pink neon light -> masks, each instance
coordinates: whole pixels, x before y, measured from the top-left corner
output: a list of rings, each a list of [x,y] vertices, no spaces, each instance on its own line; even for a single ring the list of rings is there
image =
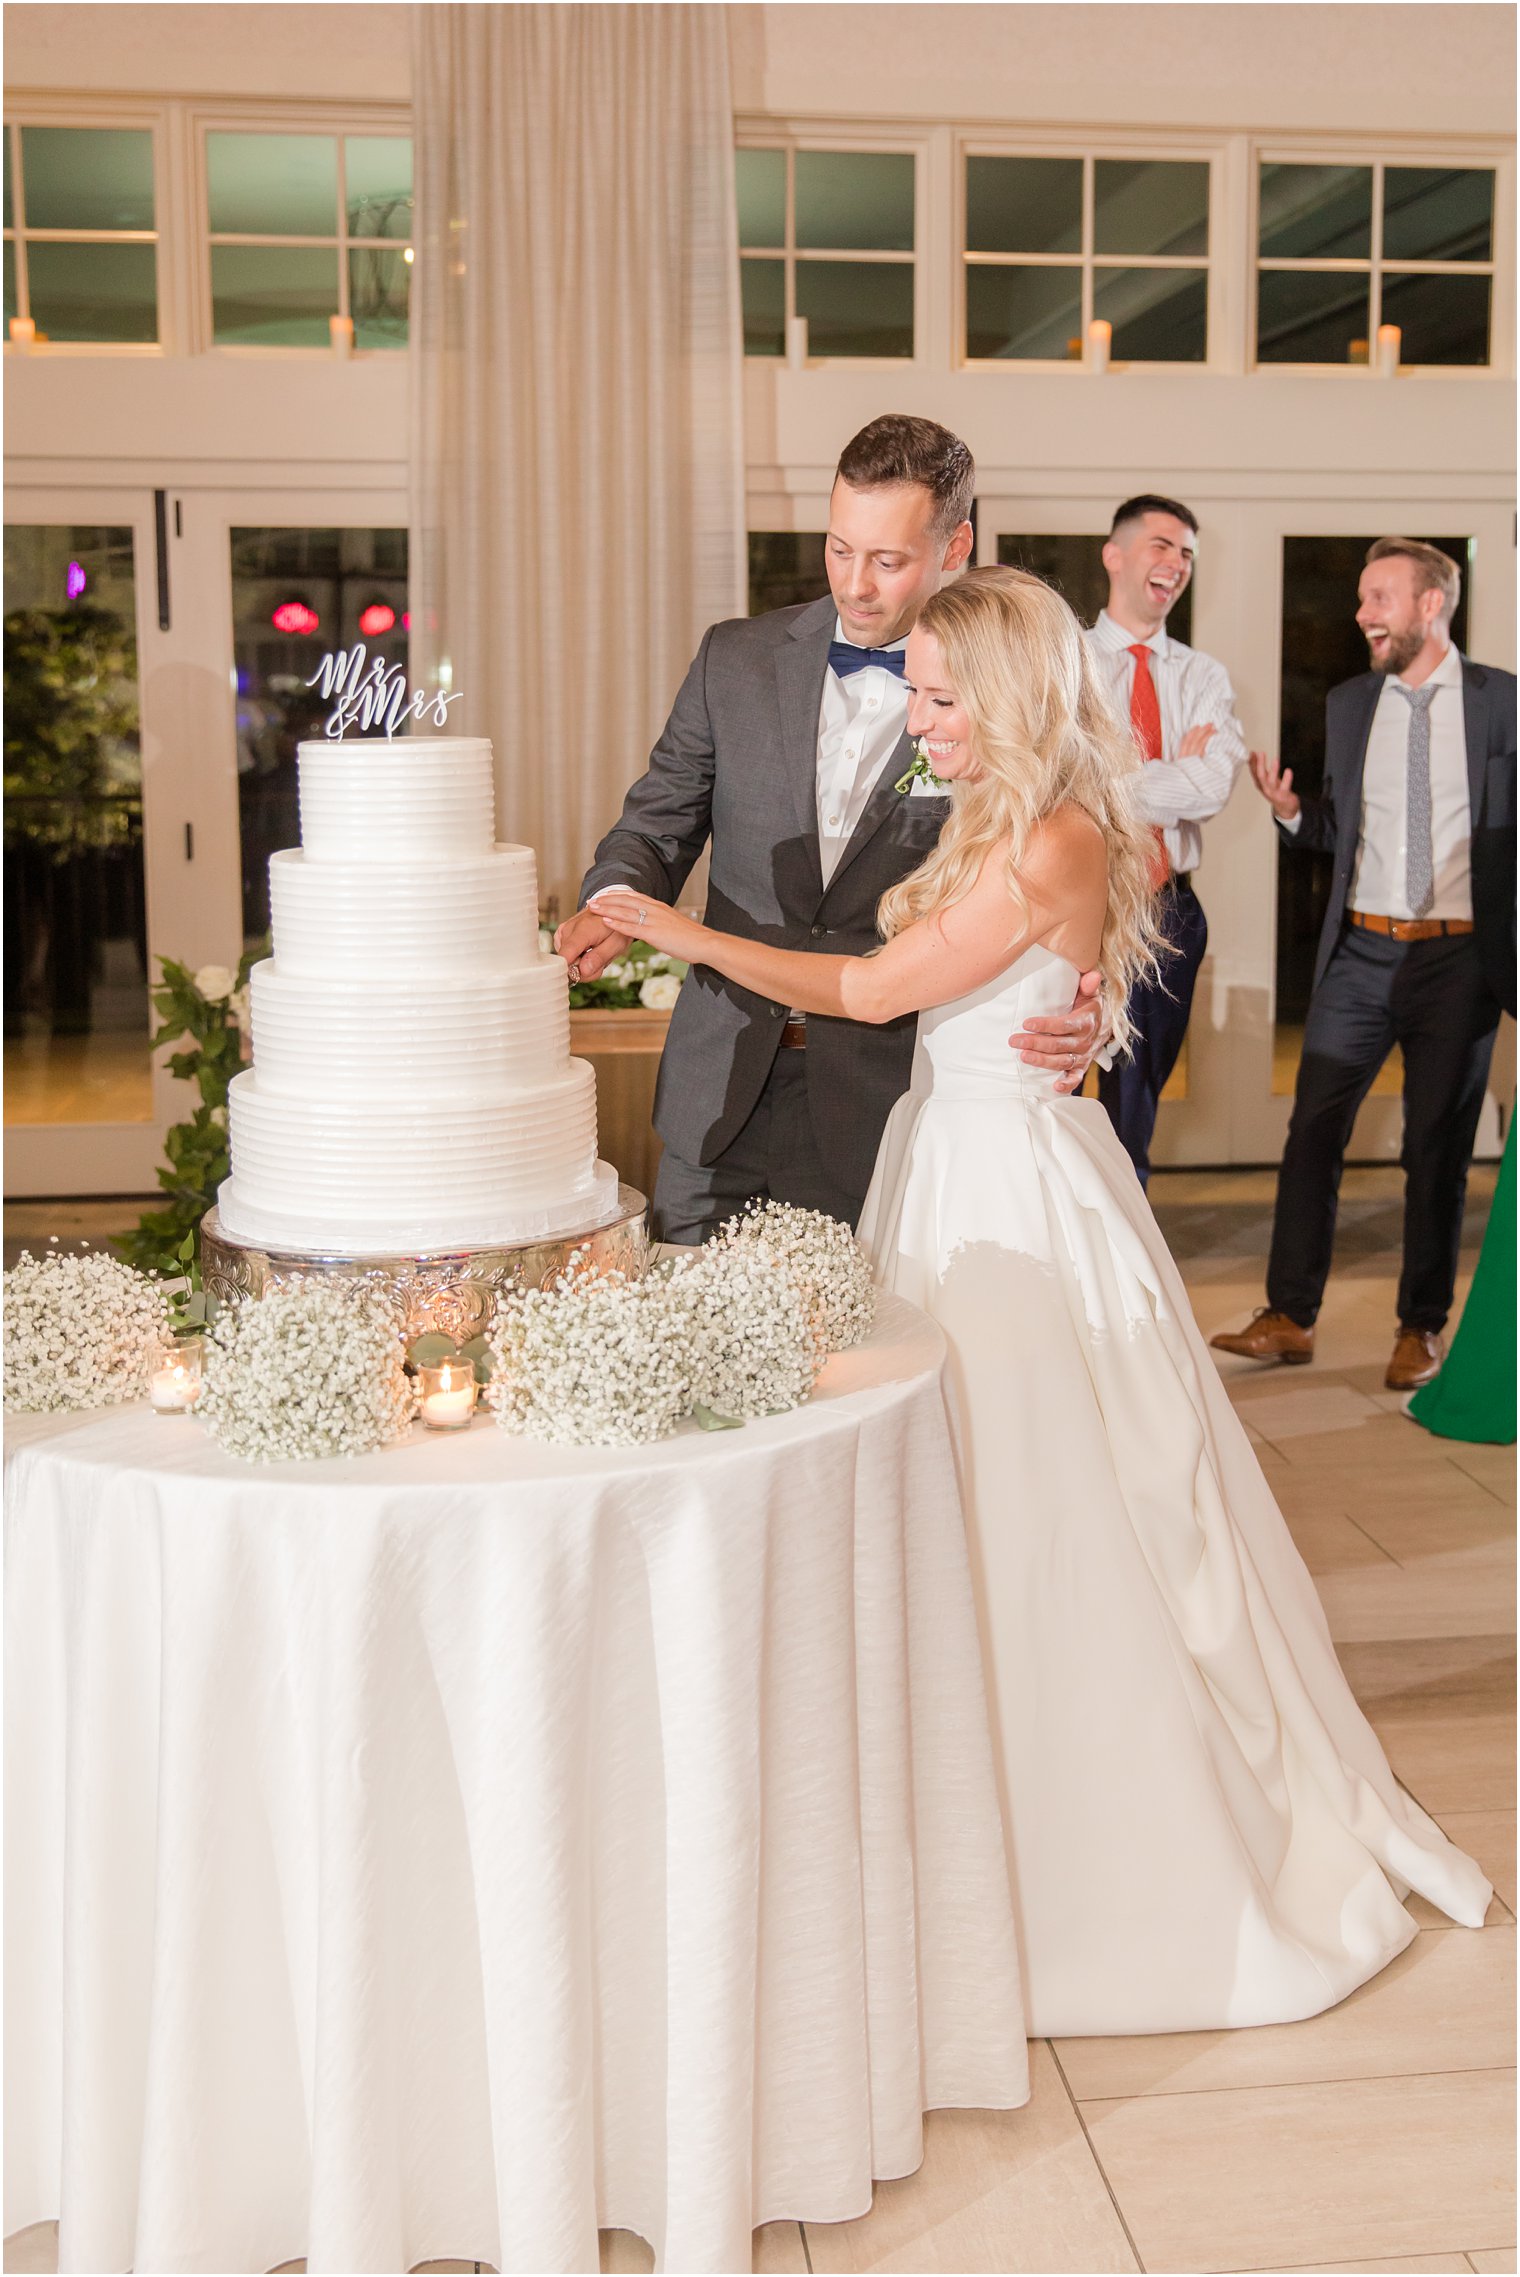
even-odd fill
[[[320,621],[318,614],[302,601],[292,600],[281,604],[272,612],[271,621],[274,627],[284,633],[308,635],[318,630]]]
[[[390,632],[396,624],[396,612],[385,603],[374,603],[361,612],[358,622],[360,631],[368,637],[378,637]]]
[[[87,584],[87,576],[82,566],[76,561],[70,561],[67,568],[66,579],[66,596],[71,601],[80,597],[85,591]]]

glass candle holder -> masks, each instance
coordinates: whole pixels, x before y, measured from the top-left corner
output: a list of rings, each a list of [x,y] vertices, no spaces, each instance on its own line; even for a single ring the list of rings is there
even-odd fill
[[[456,1358],[433,1364],[420,1365],[417,1372],[421,1398],[420,1413],[425,1427],[436,1430],[458,1430],[470,1424],[476,1400],[476,1381],[473,1363],[469,1359]]]
[[[156,1351],[149,1383],[149,1400],[155,1412],[163,1414],[185,1413],[194,1408],[200,1398],[203,1384],[204,1336],[199,1331],[180,1334],[164,1340]]]

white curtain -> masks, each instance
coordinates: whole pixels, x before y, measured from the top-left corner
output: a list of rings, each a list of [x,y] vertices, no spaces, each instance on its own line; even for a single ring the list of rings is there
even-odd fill
[[[745,610],[741,342],[726,8],[717,5],[419,5],[414,83],[417,225],[412,321],[412,677],[459,690],[448,728],[495,741],[500,832],[539,851],[541,888],[569,908],[582,868],[638,772],[706,625]]]

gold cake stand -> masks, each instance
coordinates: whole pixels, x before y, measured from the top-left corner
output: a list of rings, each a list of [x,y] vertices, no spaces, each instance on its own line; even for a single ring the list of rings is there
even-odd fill
[[[533,1289],[551,1286],[576,1250],[583,1252],[597,1272],[639,1278],[650,1262],[646,1197],[630,1186],[619,1184],[617,1214],[593,1228],[548,1239],[451,1252],[337,1257],[309,1251],[266,1249],[236,1241],[224,1234],[215,1207],[202,1220],[200,1242],[202,1283],[213,1306],[257,1299],[270,1289],[322,1277],[358,1279],[383,1292],[395,1305],[406,1341],[437,1330],[463,1343],[489,1330],[497,1295],[511,1289]]]

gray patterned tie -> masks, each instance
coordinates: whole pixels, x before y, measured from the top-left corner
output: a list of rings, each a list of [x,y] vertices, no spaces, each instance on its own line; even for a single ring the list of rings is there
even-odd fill
[[[1413,690],[1396,679],[1391,684],[1410,705],[1406,779],[1406,893],[1411,914],[1416,919],[1426,914],[1434,897],[1430,755],[1430,707],[1437,689],[1431,683]]]

